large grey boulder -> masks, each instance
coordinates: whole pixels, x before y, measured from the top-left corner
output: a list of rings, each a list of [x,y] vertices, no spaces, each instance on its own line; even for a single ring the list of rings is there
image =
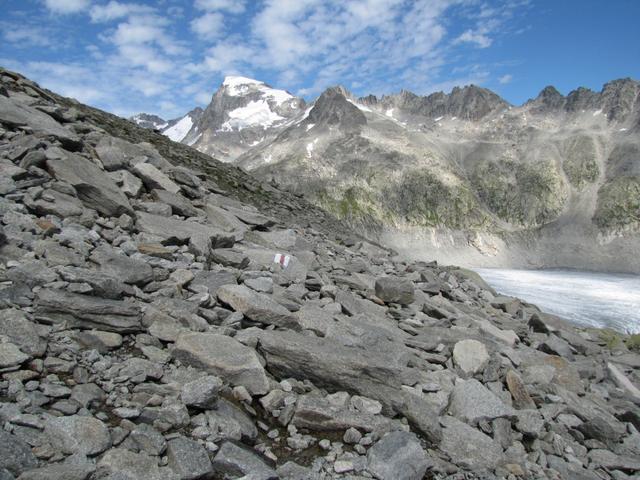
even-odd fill
[[[109,247],[99,247],[92,252],[90,259],[100,266],[101,271],[119,279],[123,282],[131,284],[144,285],[153,280],[153,271],[151,266],[146,262],[142,260],[132,258]]]
[[[384,417],[373,415],[350,408],[347,394],[344,402],[312,394],[299,397],[291,423],[297,427],[318,431],[342,431],[352,428],[368,432],[380,427],[391,425],[390,421]]]
[[[141,317],[140,307],[134,303],[100,298],[66,292],[61,290],[41,289],[36,296],[36,317],[43,317],[60,322],[67,322],[69,326],[86,329],[96,328],[103,330],[121,333],[126,333],[144,331],[140,321]]]
[[[95,466],[88,463],[83,464],[59,464],[49,465],[36,469],[27,471],[18,477],[18,480],[87,480],[95,470]]]
[[[473,374],[477,372],[482,371],[488,362],[490,357],[484,344],[476,340],[470,339],[466,339],[456,343],[453,350],[453,359],[455,364],[466,374]]]
[[[180,187],[168,177],[168,176],[153,165],[149,163],[138,163],[133,167],[133,171],[143,182],[149,190],[156,189],[163,189],[175,194],[180,191]]]
[[[201,253],[209,254],[209,248],[232,247],[236,240],[235,235],[221,230],[215,227],[191,221],[151,214],[138,211],[137,217],[136,227],[139,231],[158,238],[164,245],[173,244],[186,244],[195,239],[206,244],[207,251]]]
[[[97,464],[98,468],[97,473],[105,476],[97,478],[104,478],[116,480],[131,480],[135,479],[156,480],[180,480],[180,477],[168,468],[162,468],[158,466],[157,458],[142,454],[138,454],[122,448],[116,448],[110,450],[103,455]]]
[[[182,437],[172,439],[168,442],[167,447],[168,466],[178,475],[181,480],[197,480],[209,478],[212,473],[213,469],[211,461],[205,449],[195,441]]]
[[[351,347],[342,345],[333,338],[320,338],[303,335],[292,331],[260,331],[258,348],[265,358],[269,372],[278,378],[287,378],[310,379],[316,386],[333,391],[346,391],[355,393],[381,402],[387,414],[398,413],[408,418],[431,441],[438,442],[440,434],[437,419],[438,414],[427,400],[404,391],[402,385],[414,385],[419,382],[420,372],[397,363],[398,343],[390,343],[389,347],[393,352],[385,352],[383,344],[377,343],[368,348]]]
[[[450,399],[449,412],[459,419],[470,424],[475,424],[483,419],[489,421],[499,418],[515,416],[515,411],[510,407],[504,404],[496,395],[475,379],[458,380],[451,394]]]
[[[156,189],[152,191],[152,197],[157,201],[170,206],[172,210],[172,213],[186,217],[193,217],[197,216],[202,212],[195,208],[189,200],[182,196],[163,189]]]
[[[271,297],[256,292],[243,285],[224,285],[217,289],[217,296],[220,301],[231,306],[236,311],[240,312],[244,315],[252,320],[269,325],[299,330],[300,326],[297,321],[296,317],[284,307],[276,302]]]
[[[379,480],[421,480],[431,463],[428,455],[422,448],[418,439],[414,434],[402,431],[389,432],[367,452],[367,470]]]
[[[386,303],[398,303],[404,305],[409,305],[415,301],[415,290],[413,282],[408,279],[399,277],[387,276],[376,279],[375,284],[375,290],[376,296]]]
[[[58,269],[58,273],[63,280],[74,283],[86,283],[92,287],[92,295],[110,299],[121,299],[128,288],[121,280],[119,276],[104,272],[90,269],[71,266],[65,266]]]
[[[67,417],[51,417],[46,419],[44,432],[49,439],[50,443],[65,454],[80,454],[88,456],[93,456],[103,452],[111,446],[111,436],[107,427],[103,422],[95,418],[87,416],[74,416]]]
[[[225,442],[215,456],[213,463],[214,471],[224,478],[238,478],[247,475],[253,480],[276,480],[278,477],[274,469],[269,466],[266,462],[255,453],[247,449],[230,442]]]
[[[488,436],[454,417],[443,417],[439,420],[443,427],[442,439],[439,448],[450,457],[451,461],[457,465],[470,470],[493,469],[504,461],[501,445]]]
[[[133,210],[126,196],[118,187],[110,176],[90,161],[76,154],[67,153],[65,157],[47,160],[47,168],[56,179],[66,182],[74,187],[80,200],[88,207],[106,216],[118,216],[124,213],[132,214]]]
[[[269,383],[265,372],[254,350],[243,345],[233,338],[213,333],[190,333],[182,333],[177,339],[173,353],[174,358],[178,359],[183,363],[219,376],[224,380],[234,385],[243,385],[251,394],[258,395],[267,393]]]
[[[39,335],[34,322],[30,321],[22,311],[15,309],[5,309],[0,314],[0,334],[5,336],[24,353],[32,356],[39,357],[43,355],[46,349],[47,343]]]
[[[4,469],[8,470],[11,474],[17,476],[26,471],[35,468],[38,462],[31,450],[30,446],[18,437],[0,429],[0,472]]]
[[[208,375],[196,379],[183,385],[180,396],[183,403],[188,406],[196,407],[206,409],[212,408],[217,404],[218,393],[223,384],[220,378],[212,375]]]
[[[4,342],[0,339],[0,371],[7,369],[14,369],[26,361],[30,359],[30,356],[21,351],[14,343]]]

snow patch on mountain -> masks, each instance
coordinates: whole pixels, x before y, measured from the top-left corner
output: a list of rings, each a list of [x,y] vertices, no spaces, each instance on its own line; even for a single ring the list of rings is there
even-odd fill
[[[278,106],[288,101],[295,100],[295,97],[286,91],[272,88],[267,85],[263,82],[250,78],[238,76],[226,76],[223,82],[223,86],[226,87],[226,93],[230,96],[243,96],[248,94],[252,90],[259,90],[262,94],[263,98],[273,100]],[[296,106],[292,104],[292,109]]]
[[[364,112],[372,112],[372,110],[367,107],[356,102],[350,99],[347,99],[347,101],[355,106],[359,109]]]
[[[172,140],[176,142],[181,142],[187,135],[193,126],[193,122],[190,116],[186,115],[174,125],[163,132],[164,135],[168,137]]]
[[[220,131],[230,131],[235,130],[239,131],[245,128],[259,126],[265,129],[280,121],[285,120],[285,118],[272,111],[270,106],[267,101],[263,100],[249,102],[246,106],[228,112],[229,119],[222,124]]]

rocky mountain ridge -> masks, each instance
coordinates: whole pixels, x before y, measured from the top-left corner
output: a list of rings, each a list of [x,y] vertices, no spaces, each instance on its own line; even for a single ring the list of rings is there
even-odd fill
[[[640,174],[638,167],[640,120],[639,82],[625,78],[607,83],[599,93],[581,87],[564,96],[552,87],[546,87],[537,97],[516,108],[491,91],[474,85],[422,97],[406,91],[378,98],[372,96],[357,98],[341,86],[329,89],[306,108],[297,108],[273,128],[265,123],[253,129],[224,132],[221,127],[236,104],[224,105],[231,99],[246,106],[258,81],[237,80],[250,83],[231,97],[222,86],[207,109],[215,124],[200,124],[198,132],[206,132],[193,147],[232,162],[260,177],[306,195],[310,200],[349,222],[352,227],[377,235],[409,251],[425,251],[427,259],[436,248],[440,259],[476,266],[565,267],[640,273],[640,262],[633,253],[640,245]]]
[[[626,479],[639,473],[640,357],[636,339],[576,328],[519,300],[498,295],[472,271],[402,258],[383,246],[347,233],[345,225],[300,198],[132,123],[51,93],[18,74],[0,69],[0,479],[156,480],[229,479],[274,480],[370,479],[387,480],[530,478]],[[330,112],[344,102],[335,94],[326,98]],[[330,126],[344,116],[317,116]]]

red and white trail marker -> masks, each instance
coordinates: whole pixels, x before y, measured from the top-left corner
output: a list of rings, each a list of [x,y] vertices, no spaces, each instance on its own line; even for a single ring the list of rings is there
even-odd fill
[[[276,254],[274,258],[274,263],[276,263],[280,264],[283,268],[287,267],[289,263],[291,258],[289,255],[281,254]]]

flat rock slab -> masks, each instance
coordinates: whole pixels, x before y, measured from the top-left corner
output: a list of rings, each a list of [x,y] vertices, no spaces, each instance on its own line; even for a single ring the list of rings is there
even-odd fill
[[[449,456],[454,463],[464,468],[472,470],[489,469],[493,469],[504,461],[502,451],[502,447],[490,437],[476,429],[452,417],[441,417],[440,422],[444,428],[443,435],[439,448]]]
[[[35,468],[39,462],[33,454],[30,446],[18,437],[0,429],[0,470],[5,469],[17,477],[23,472]]]
[[[174,358],[178,359],[185,364],[204,370],[218,376],[234,385],[243,385],[252,395],[259,395],[267,393],[269,389],[268,379],[255,351],[230,337],[212,333],[183,333],[177,339],[173,353]]]
[[[47,167],[50,173],[57,179],[68,183],[74,187],[80,199],[86,207],[94,210],[106,216],[118,216],[124,213],[133,213],[132,208],[126,196],[107,173],[85,158],[74,154],[68,153],[66,157],[47,161]]]
[[[87,480],[95,470],[95,466],[88,464],[77,465],[69,464],[70,465],[60,464],[49,465],[23,473],[17,480]]]
[[[111,445],[111,437],[108,428],[104,423],[94,417],[77,416],[55,418],[55,417],[48,418],[45,422],[45,434],[49,437],[53,447],[59,449],[66,454],[80,454],[88,456],[94,456],[108,449]]]
[[[300,330],[300,326],[295,315],[279,304],[269,296],[256,292],[243,285],[223,285],[217,289],[217,296],[220,301],[230,306],[236,311],[240,312],[248,318],[257,322],[280,327]]]
[[[496,418],[509,417],[515,416],[515,411],[510,407],[506,405],[493,393],[475,379],[458,380],[451,394],[449,412],[459,419],[470,424],[475,424],[482,420],[486,420],[490,421]]]
[[[39,335],[34,322],[30,321],[23,312],[16,309],[8,309],[1,312],[0,317],[0,332],[9,338],[10,342],[17,346],[24,353],[37,357],[41,356],[45,353],[47,344]]]
[[[171,244],[187,244],[193,237],[201,239],[213,248],[230,247],[235,243],[236,239],[234,235],[214,227],[196,222],[142,212],[137,212],[137,217],[136,228],[141,232],[149,234],[160,239],[162,244],[166,245]]]
[[[168,480],[180,480],[180,477],[169,468],[162,468],[158,466],[157,458],[142,454],[138,454],[128,450],[118,448],[107,451],[97,464],[99,473],[100,472],[111,476],[106,478],[123,479]]]
[[[141,286],[153,281],[153,268],[145,261],[129,257],[128,256],[113,249],[104,247],[99,247],[92,252],[90,259],[100,266],[101,271],[116,278],[125,283],[134,284]]]
[[[168,441],[167,448],[168,466],[179,476],[181,480],[195,480],[207,478],[212,474],[213,468],[206,450],[198,443],[184,437],[179,437]]]
[[[432,463],[427,453],[423,450],[417,437],[412,433],[400,431],[388,433],[367,452],[367,469],[379,480],[422,480],[426,471]]]
[[[174,182],[164,173],[153,165],[149,163],[138,163],[133,168],[133,172],[140,177],[143,182],[148,189],[162,189],[175,194],[180,191],[180,187]]]
[[[253,480],[270,480],[278,478],[275,470],[268,465],[265,461],[254,452],[231,442],[225,442],[215,456],[213,463],[214,471],[224,478],[238,478],[247,475]]]
[[[36,299],[36,316],[46,317],[59,322],[63,321],[76,328],[89,329],[95,328],[112,332],[125,333],[139,332],[144,330],[140,322],[141,314],[139,306],[134,303],[100,298],[66,292],[61,290],[43,289],[38,292]]]

